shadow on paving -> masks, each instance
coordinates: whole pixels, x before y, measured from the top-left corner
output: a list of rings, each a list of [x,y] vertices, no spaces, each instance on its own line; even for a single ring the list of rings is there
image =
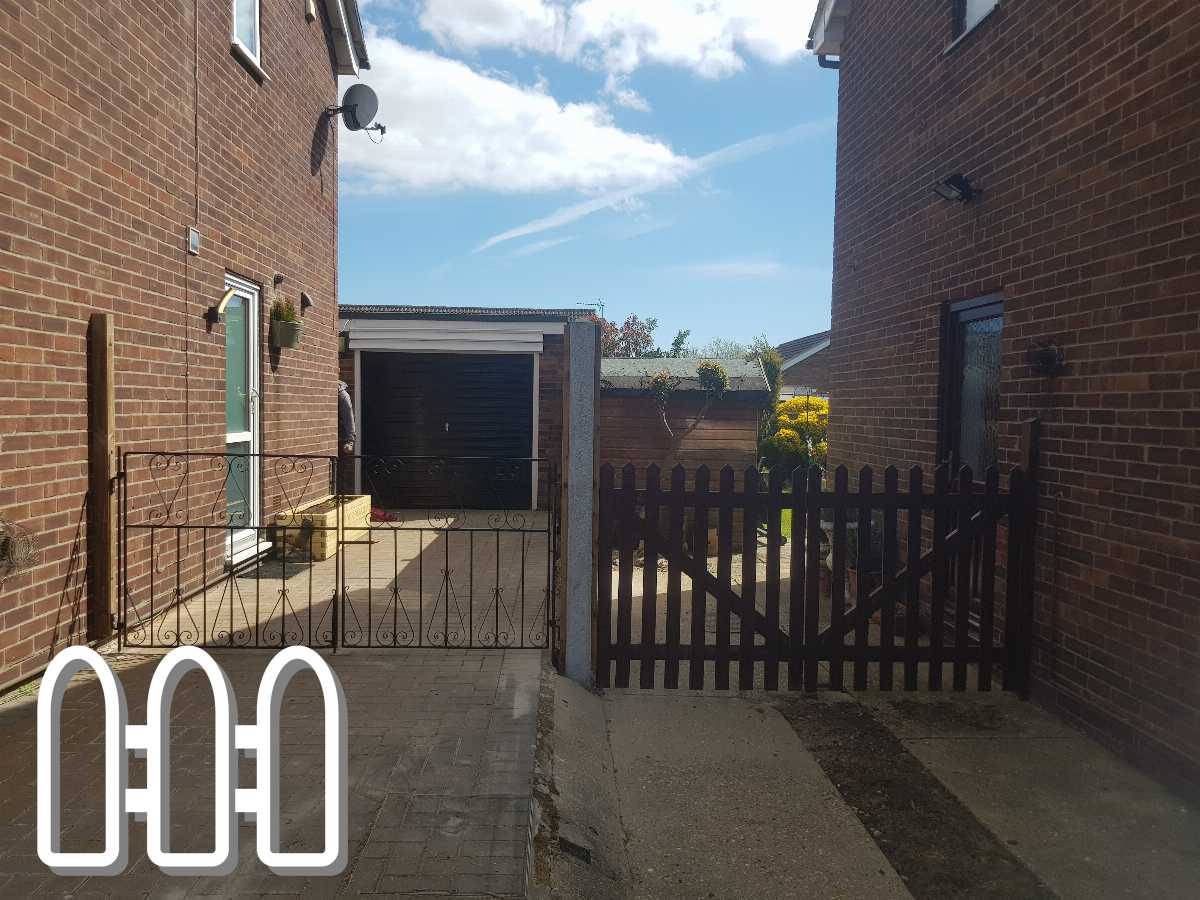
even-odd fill
[[[385,650],[323,654],[341,677],[349,707],[350,863],[341,877],[276,877],[256,859],[254,824],[240,826],[240,865],[229,877],[175,877],[161,874],[145,856],[145,824],[130,821],[130,861],[123,875],[110,878],[59,878],[48,871],[36,856],[35,753],[36,692],[29,690],[0,703],[0,742],[7,754],[0,776],[0,897],[61,896],[117,897],[258,896],[283,892],[304,897],[356,896],[363,893],[454,892],[461,896],[523,896],[541,654],[535,651]],[[212,699],[205,679],[190,672],[176,690],[171,727],[171,850],[209,850],[213,838]],[[323,839],[322,714],[316,678],[302,671],[286,691],[281,722],[281,850],[319,849]],[[86,672],[76,677],[64,699],[62,721],[63,851],[99,849],[103,841],[102,706],[97,680]],[[258,681],[271,652],[213,652],[232,683],[242,724],[253,723]],[[126,653],[106,657],[125,687],[131,723],[144,723],[147,688],[160,654]],[[145,763],[131,755],[129,785],[145,785]],[[254,787],[255,762],[242,759],[239,786]]]
[[[859,704],[844,698],[804,698],[792,696],[779,699],[776,705],[857,815],[916,900],[950,900],[957,897],[985,900],[1051,900],[1057,896],[973,815],[888,729]]]

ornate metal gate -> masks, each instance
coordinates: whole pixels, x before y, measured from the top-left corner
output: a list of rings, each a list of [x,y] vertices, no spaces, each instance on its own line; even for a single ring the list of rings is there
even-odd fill
[[[202,454],[146,451],[124,453],[120,475],[119,638],[123,647],[171,647],[188,644],[229,648],[277,648],[296,644],[332,648],[386,647],[488,649],[551,647],[555,630],[555,578],[559,528],[557,467],[539,459],[354,457],[262,454]],[[403,499],[440,480],[442,498],[473,500],[436,509],[405,505]],[[527,508],[504,508],[523,484]],[[388,508],[373,503],[375,497],[388,497]]]

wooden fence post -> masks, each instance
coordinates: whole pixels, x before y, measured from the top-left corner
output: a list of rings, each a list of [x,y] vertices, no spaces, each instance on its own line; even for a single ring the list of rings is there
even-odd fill
[[[88,330],[89,464],[89,482],[87,524],[87,580],[88,584],[87,635],[89,640],[103,640],[111,636],[118,611],[116,538],[117,534],[117,513],[115,487],[117,468],[115,432],[114,336],[111,314],[95,313],[90,318]]]
[[[1023,551],[1021,555],[1022,570],[1020,576],[1022,605],[1020,610],[1019,631],[1021,648],[1020,661],[1020,670],[1017,674],[1017,691],[1024,700],[1029,697],[1031,680],[1036,562],[1036,534],[1040,453],[1040,418],[1031,418],[1022,423],[1020,448],[1021,454],[1021,465],[1026,474],[1024,496],[1021,500],[1021,512]]]

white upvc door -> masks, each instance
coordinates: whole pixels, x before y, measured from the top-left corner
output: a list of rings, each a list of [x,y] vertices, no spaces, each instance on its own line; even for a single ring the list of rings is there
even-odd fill
[[[225,483],[226,508],[230,529],[226,538],[226,558],[235,563],[255,554],[259,548],[260,505],[259,486],[261,437],[259,423],[259,347],[260,291],[258,285],[227,273],[224,288],[235,292],[225,311],[226,361],[226,436],[225,445],[227,472]]]

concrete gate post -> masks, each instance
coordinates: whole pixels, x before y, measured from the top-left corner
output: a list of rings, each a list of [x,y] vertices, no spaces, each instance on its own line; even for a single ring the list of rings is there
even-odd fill
[[[566,383],[564,387],[564,422],[563,435],[561,550],[563,575],[559,614],[564,674],[581,685],[591,687],[594,681],[594,583],[596,440],[596,406],[600,366],[599,329],[594,321],[566,323]]]

